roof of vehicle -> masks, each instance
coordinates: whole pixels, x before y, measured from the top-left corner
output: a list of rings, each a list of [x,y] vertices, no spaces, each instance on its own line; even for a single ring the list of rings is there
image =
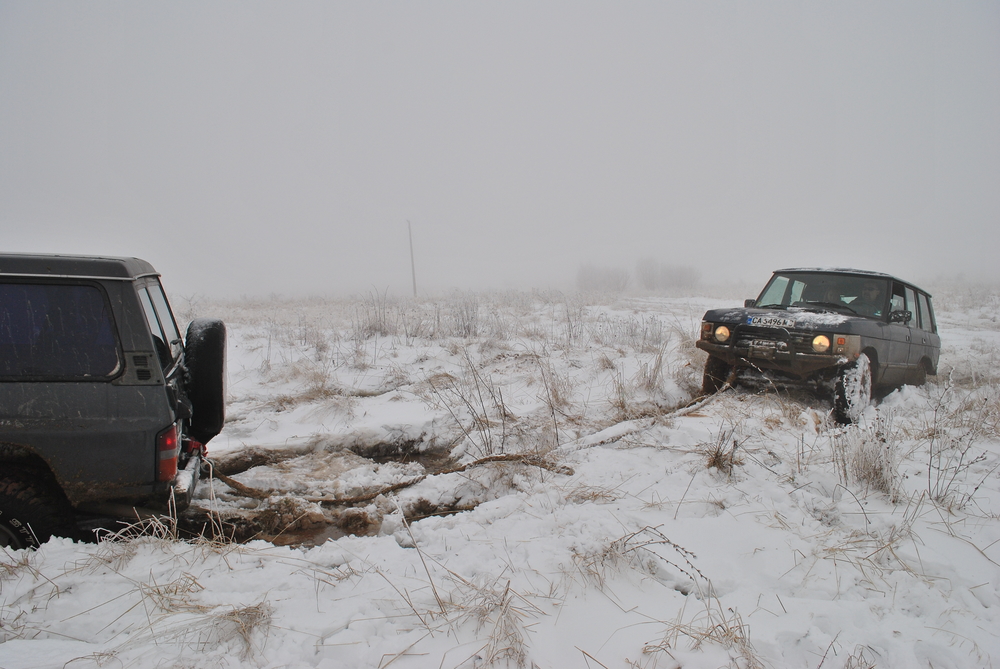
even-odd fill
[[[139,258],[44,254],[0,253],[0,276],[68,277],[79,278],[92,278],[126,280],[158,274],[151,264]]]
[[[775,270],[774,273],[797,272],[820,272],[842,274],[848,274],[868,276],[894,280],[909,285],[930,296],[928,292],[918,287],[913,283],[885,273],[849,268],[812,267],[810,268],[790,268]]]

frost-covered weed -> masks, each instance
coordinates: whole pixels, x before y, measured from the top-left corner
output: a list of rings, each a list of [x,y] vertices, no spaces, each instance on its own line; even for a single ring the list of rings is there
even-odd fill
[[[867,426],[851,425],[835,436],[833,442],[834,459],[843,484],[858,483],[869,489],[884,493],[894,502],[899,500],[901,477],[899,471],[901,456],[899,446],[899,435],[893,424],[894,419],[891,411],[880,411],[873,423]]]
[[[1000,462],[991,461],[985,443],[1000,436],[1000,393],[994,385],[971,391],[959,391],[949,384],[937,389],[931,396],[933,407],[930,420],[923,432],[927,439],[928,458],[927,469],[927,493],[932,500],[950,509],[963,509],[968,505],[986,478],[1000,467]]]

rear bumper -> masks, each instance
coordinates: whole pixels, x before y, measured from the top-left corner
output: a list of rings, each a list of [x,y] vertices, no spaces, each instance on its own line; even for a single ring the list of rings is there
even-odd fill
[[[184,468],[178,471],[171,484],[176,511],[183,511],[188,507],[193,497],[199,478],[202,461],[199,453],[193,453],[189,458]]]

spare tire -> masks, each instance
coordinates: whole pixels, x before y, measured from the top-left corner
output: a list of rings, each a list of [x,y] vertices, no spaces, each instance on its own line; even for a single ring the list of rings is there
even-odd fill
[[[226,328],[223,322],[217,319],[201,318],[192,321],[186,330],[185,359],[187,370],[186,393],[192,405],[192,416],[189,430],[191,435],[203,444],[207,443],[222,430],[225,419]]]

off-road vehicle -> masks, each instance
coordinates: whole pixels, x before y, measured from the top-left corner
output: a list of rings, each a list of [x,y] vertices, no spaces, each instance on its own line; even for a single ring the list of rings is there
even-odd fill
[[[886,391],[904,384],[923,385],[928,374],[936,374],[940,344],[930,295],[916,286],[886,274],[848,269],[786,269],[776,271],[757,299],[746,300],[743,308],[709,310],[704,316],[698,347],[709,354],[703,375],[703,393],[714,393],[727,383],[762,382],[769,384],[807,384],[833,392],[835,418],[842,423],[856,422],[876,391]]]
[[[20,548],[37,546],[53,534],[84,538],[88,528],[114,517],[135,517],[137,506],[143,514],[186,507],[197,483],[205,445],[222,430],[224,419],[225,328],[221,320],[203,319],[192,321],[183,340],[156,272],[148,262],[134,258],[9,254],[0,254],[0,546]]]

